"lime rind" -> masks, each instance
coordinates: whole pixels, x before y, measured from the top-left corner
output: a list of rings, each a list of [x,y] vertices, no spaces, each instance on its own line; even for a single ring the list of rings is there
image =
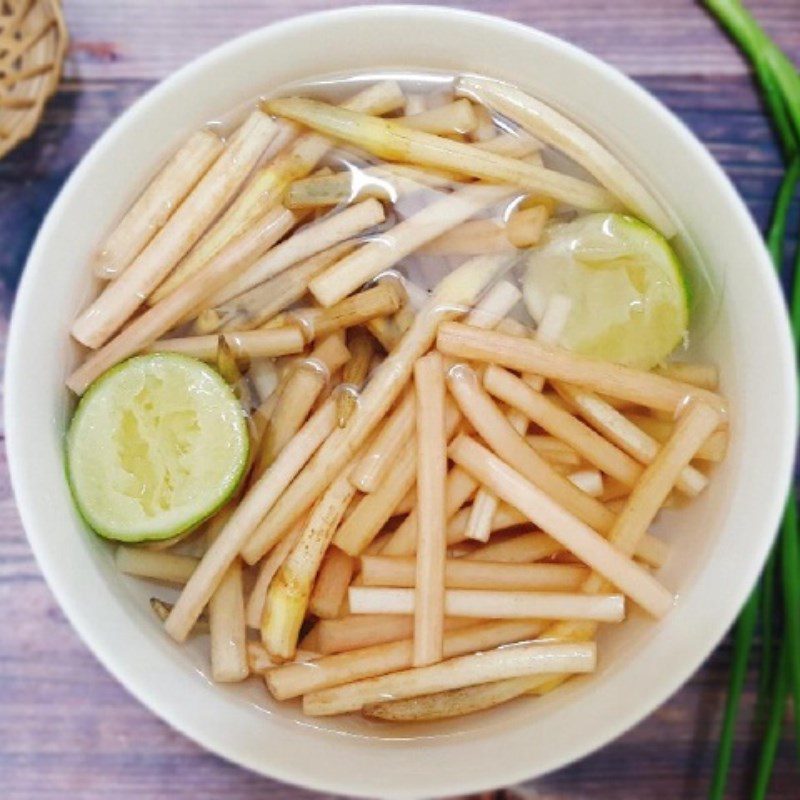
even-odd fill
[[[184,355],[160,353],[131,358],[106,372],[86,392],[77,407],[66,437],[66,475],[77,508],[86,523],[100,536],[118,541],[133,542],[161,540],[185,533],[219,510],[237,489],[246,469],[250,452],[245,413],[228,384],[210,366]]]
[[[525,302],[534,318],[540,319],[549,297],[560,293],[571,300],[571,310],[560,341],[565,347],[582,354],[648,370],[661,362],[676,348],[685,342],[688,330],[690,287],[678,258],[665,238],[638,219],[619,214],[591,214],[552,228],[543,245],[531,252],[524,281]]]

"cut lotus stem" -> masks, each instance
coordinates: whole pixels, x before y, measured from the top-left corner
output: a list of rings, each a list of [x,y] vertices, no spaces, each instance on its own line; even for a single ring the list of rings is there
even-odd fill
[[[460,363],[451,369],[448,375],[448,385],[462,412],[480,435],[498,455],[561,506],[590,526],[602,532],[608,532],[615,518],[599,501],[583,493],[535,452],[513,427],[504,414],[482,387],[474,370]]]
[[[334,143],[326,137],[310,133],[299,136],[273,160],[255,171],[242,191],[223,215],[208,231],[189,255],[153,295],[152,302],[159,302],[198,271],[222,249],[266,211],[277,205],[285,188],[294,180],[310,174]],[[362,112],[380,114],[400,107],[403,101],[401,88],[393,81],[385,81],[369,87],[346,101],[346,106]]]
[[[227,284],[210,301],[216,305],[224,303],[259,285],[297,263],[318,254],[379,224],[385,220],[384,207],[377,200],[369,199],[322,218],[304,227],[282,243],[277,245],[234,280]]]
[[[82,394],[95,379],[112,366],[142,350],[184,319],[221,285],[239,271],[286,233],[296,222],[292,212],[277,210],[268,214],[255,226],[233,241],[205,266],[199,274],[164,301],[151,308],[131,322],[118,335],[92,354],[67,380],[67,386],[77,394]],[[131,272],[130,267],[123,276],[111,285],[116,286]]]
[[[529,248],[538,244],[541,239],[544,229],[550,215],[548,209],[543,205],[537,205],[531,208],[518,210],[513,213],[506,224],[505,233],[511,245],[517,248]]]
[[[311,417],[262,477],[245,493],[225,526],[206,552],[177,601],[165,625],[166,630],[176,641],[183,641],[228,568],[256,529],[259,522],[321,444],[335,427],[335,406],[330,401]]]
[[[460,134],[469,133],[477,127],[478,119],[471,103],[467,100],[461,99],[435,108],[424,110],[414,114],[407,114],[394,120],[409,128],[437,135]]]
[[[362,709],[362,713],[369,718],[400,722],[415,722],[439,720],[466,715],[497,706],[531,691],[547,679],[548,675],[538,675],[533,678],[527,676],[405,699],[372,704]]]
[[[437,347],[443,353],[452,357],[470,359],[528,373],[540,374],[548,379],[559,380],[648,407],[674,413],[682,407],[689,398],[696,398],[723,412],[726,406],[720,395],[655,374],[596,360],[531,340],[491,331],[480,331],[456,322],[445,322],[440,326],[437,338]]]
[[[377,317],[389,316],[401,308],[406,298],[405,292],[400,281],[392,279],[382,281],[372,288],[366,289],[342,300],[331,306],[323,309],[314,309],[312,314],[304,317],[303,312],[295,312],[294,316],[301,319],[305,318],[314,336],[320,336],[338,330],[362,324]]]
[[[519,512],[507,504],[500,502],[497,507],[491,522],[491,533],[509,528],[514,526],[527,524],[527,519]],[[452,546],[467,541],[466,531],[469,517],[471,513],[471,506],[466,506],[461,509],[449,520],[447,533],[448,545]]]
[[[451,256],[508,253],[515,253],[516,249],[507,236],[505,227],[500,221],[493,219],[479,219],[465,222],[458,225],[419,248],[418,254],[429,256]]]
[[[602,473],[598,470],[587,469],[568,473],[567,476],[572,483],[590,496],[597,498],[603,496],[604,486]]]
[[[455,468],[448,471],[445,489],[445,516],[447,521],[454,516],[476,491],[478,484],[470,475],[463,470]],[[418,504],[391,536],[389,540],[381,552],[385,555],[392,556],[410,555],[416,552],[418,537],[418,524],[421,515]]]
[[[314,631],[319,652],[326,655],[354,650],[406,639],[410,639],[413,635],[414,621],[412,615],[354,615],[348,614],[337,619],[322,620],[315,626]],[[444,618],[444,632],[453,631],[476,625],[475,620],[459,618]]]
[[[511,373],[499,367],[490,366],[484,371],[483,382],[485,387],[494,396],[518,410],[544,430],[572,447],[589,462],[605,473],[630,486],[635,485],[644,470],[638,462],[576,417],[552,403],[541,393],[536,391]]]
[[[350,480],[360,491],[368,493],[376,491],[383,483],[390,469],[394,467],[400,452],[406,442],[411,438],[414,428],[414,394],[410,389],[403,397],[379,431],[363,457],[355,466],[350,475]]]
[[[309,613],[317,617],[321,620],[330,620],[338,617],[343,603],[346,599],[347,591],[357,566],[356,560],[332,544],[327,550],[315,582],[309,602]],[[329,652],[321,649],[320,652]]]
[[[463,556],[463,560],[511,563],[529,563],[543,560],[564,551],[562,546],[551,537],[539,532],[521,533],[507,540],[488,543]],[[655,568],[663,566],[669,554],[669,548],[663,541],[647,533],[640,541],[635,552],[636,558]],[[521,512],[505,503],[501,503],[493,524],[496,531],[530,522]],[[456,530],[448,530],[448,544],[464,540],[464,534]]]
[[[375,491],[362,497],[355,509],[337,532],[334,541],[335,545],[351,556],[359,556],[375,538],[394,513],[399,502],[413,486],[416,478],[416,444],[412,439],[404,444],[393,463],[391,471]]]
[[[582,459],[574,449],[552,436],[537,434],[532,434],[525,437],[527,442],[534,450],[551,463],[557,463],[572,466],[577,466],[581,464]]]
[[[249,668],[246,649],[246,635],[241,560],[235,559],[225,572],[221,581],[211,597],[208,606],[210,633],[211,669],[213,679],[218,682],[236,682],[244,680],[249,674]]]
[[[473,142],[484,142],[489,141],[498,136],[498,130],[491,115],[485,107],[481,105],[473,106],[477,121],[477,124],[472,133]]]
[[[271,671],[266,678],[267,688],[276,699],[284,700],[339,685],[351,683],[362,679],[408,669],[412,666],[413,641],[409,638],[338,653],[315,660],[312,666],[303,668],[296,665],[286,665]],[[512,620],[474,624],[447,632],[444,637],[444,657],[450,658],[515,642],[528,640],[540,635],[546,624],[537,620]]]
[[[410,513],[416,507],[416,491],[414,486],[406,494],[395,509],[395,516],[404,516]]]
[[[245,612],[247,626],[256,629],[260,629],[268,590],[273,578],[280,568],[302,535],[306,523],[306,519],[301,519],[284,539],[275,546],[261,561],[256,579],[247,601]]]
[[[227,343],[236,358],[245,357],[256,358],[273,357],[301,352],[306,344],[301,328],[296,325],[289,325],[284,327],[261,331],[247,331],[236,333],[227,333],[221,336],[213,335],[160,339],[145,348],[144,352],[168,352],[179,353],[206,361],[214,361],[217,356],[220,339]]]
[[[363,246],[312,280],[308,288],[315,298],[325,307],[335,304],[424,244],[487,207],[501,201],[513,193],[506,186],[468,186],[458,191],[435,201],[414,215],[402,221],[375,240]]]
[[[487,542],[492,532],[492,525],[499,503],[498,497],[481,487],[476,494],[471,506],[465,530],[465,538],[472,541]]]
[[[93,259],[93,269],[96,276],[106,280],[115,279],[130,265],[148,243],[165,224],[224,149],[224,143],[213,131],[204,129],[193,134],[176,152],[155,176],[109,235]]]
[[[620,622],[625,618],[624,596],[617,594],[596,594],[590,595],[578,593],[455,589],[447,589],[444,594],[444,606],[448,615],[480,619],[582,619],[606,622]],[[415,591],[411,589],[351,586],[349,590],[349,603],[351,614],[413,614],[416,608]]]
[[[488,290],[486,294],[481,300],[470,312],[465,319],[465,324],[481,329],[488,330],[494,328],[517,304],[521,297],[521,293],[513,283],[504,280],[497,283]]]
[[[588,171],[626,206],[668,238],[676,234],[676,227],[671,217],[661,204],[618,159],[609,152],[601,143],[569,119],[548,105],[508,84],[483,78],[463,77],[458,80],[457,92],[468,96],[502,114],[544,142],[555,147]]]
[[[414,666],[421,666],[441,661],[444,609],[444,569],[446,545],[446,519],[445,504],[447,469],[447,437],[445,429],[445,388],[442,357],[435,352],[418,360],[414,366],[415,408],[416,430],[417,547],[414,616]]]
[[[337,429],[260,524],[256,541],[268,545],[282,537],[295,520],[309,508],[352,458],[383,419],[408,382],[415,360],[429,350],[442,320],[457,317],[473,304],[486,287],[507,264],[503,259],[486,257],[470,260],[446,276],[435,289],[426,307],[417,314],[411,327],[373,375],[362,393],[358,407],[345,428]],[[254,545],[243,554],[249,563],[255,563],[264,552]]]
[[[671,436],[675,423],[659,420],[653,417],[641,414],[626,414],[627,419],[658,442],[663,444]],[[696,459],[714,462],[721,462],[726,456],[728,444],[728,433],[724,430],[719,430],[710,435],[694,455]]]
[[[405,443],[393,465],[392,469],[376,491],[361,498],[353,513],[347,518],[338,531],[334,540],[336,545],[352,556],[359,556],[372,542],[388,521],[396,512],[398,504],[413,486],[417,475],[416,468],[417,457],[416,442],[413,436]],[[454,435],[461,417],[451,403],[447,403],[445,411],[445,432],[448,439]],[[416,540],[416,522],[414,521],[412,530],[400,534],[403,541],[410,541],[412,547]],[[394,533],[386,546],[390,547],[398,533]]]
[[[303,425],[317,399],[333,373],[346,363],[350,355],[341,335],[332,334],[321,340],[311,353],[308,359],[296,366],[287,380],[261,441],[258,455],[254,464],[254,474],[258,477],[272,464],[284,447]]]
[[[656,373],[689,384],[712,391],[716,391],[719,384],[719,375],[717,367],[711,364],[682,362],[674,362],[654,368]]]
[[[284,197],[284,205],[288,208],[315,208],[352,203],[370,198],[386,201],[395,202],[401,197],[425,189],[445,188],[454,184],[454,176],[396,164],[386,164],[355,170],[350,169],[328,176],[312,176],[292,183]]]
[[[338,394],[336,399],[337,407],[337,414],[339,427],[344,427],[355,409],[358,401],[358,396],[366,381],[376,350],[374,339],[361,329],[355,328],[348,337],[348,348],[352,356],[343,367],[342,381],[337,388]]]
[[[429,694],[465,686],[491,682],[530,674],[550,674],[554,672],[591,672],[596,666],[596,649],[593,643],[573,644],[522,644],[455,658],[441,663],[365,680],[304,695],[303,712],[311,716],[333,715],[359,710],[364,706],[391,698],[398,699]]]
[[[402,161],[459,172],[486,180],[511,184],[530,191],[544,194],[566,203],[590,210],[610,210],[618,206],[612,195],[603,189],[587,182],[550,170],[483,150],[474,146],[415,130],[398,123],[348,111],[315,101],[297,98],[288,98],[268,102],[267,107],[270,112],[299,122],[328,135],[351,142],[386,160]]]
[[[520,130],[513,133],[501,133],[488,140],[475,142],[473,146],[484,151],[513,158],[523,159],[532,155],[542,149],[542,143],[524,131]]]
[[[462,557],[466,561],[497,563],[532,563],[546,559],[563,551],[562,544],[546,534],[538,532],[530,532],[518,535],[500,542],[491,542]],[[527,518],[517,512],[524,523],[528,522]]]
[[[463,435],[456,438],[449,451],[451,458],[505,501],[516,507],[545,532],[549,534],[583,562],[601,574],[614,585],[654,616],[661,617],[672,607],[673,597],[654,577],[585,524],[560,506],[547,495],[481,445]]]
[[[115,553],[115,562],[118,569],[126,574],[157,581],[182,585],[188,581],[198,563],[198,559],[190,556],[141,549],[136,547],[118,546]]]
[[[203,231],[235,193],[277,131],[276,123],[259,111],[255,111],[233,135],[225,150],[160,231],[122,274],[105,288],[98,298],[76,319],[71,330],[73,337],[89,347],[98,348],[110,339],[140,307],[144,300],[164,279],[201,235]]]
[[[689,464],[700,445],[720,424],[721,416],[715,409],[700,402],[691,404],[678,419],[673,434],[644,472],[640,480],[633,489],[624,508],[616,520],[609,537],[614,546],[625,552],[632,552],[664,503],[685,467]]]
[[[588,570],[578,565],[557,564],[494,563],[459,559],[447,559],[445,563],[444,582],[447,589],[471,589],[531,592],[536,591],[575,591],[588,576]],[[364,585],[370,587],[415,587],[415,558],[407,557],[362,556],[360,577]]]
[[[604,434],[606,438],[643,464],[650,464],[656,457],[660,448],[660,444],[623,415],[595,394],[564,384],[556,383],[557,390],[565,395],[587,421]],[[689,464],[681,473],[676,483],[676,487],[690,496],[696,496],[707,486],[708,478]]]
[[[195,329],[200,333],[212,332],[220,330],[231,331],[254,329],[274,319],[306,294],[310,280],[353,250],[356,245],[352,242],[344,242],[295,265],[280,274],[224,304],[202,311],[195,323]]]
[[[262,640],[270,655],[282,659],[293,658],[297,645],[297,639],[307,609],[312,587],[326,550],[340,521],[356,490],[343,475],[331,484],[312,511],[299,540],[276,574],[268,590],[261,628]]]

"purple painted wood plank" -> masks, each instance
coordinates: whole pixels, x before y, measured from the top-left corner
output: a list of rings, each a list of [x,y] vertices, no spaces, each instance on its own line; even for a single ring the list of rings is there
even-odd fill
[[[162,78],[176,67],[224,41],[277,20],[341,5],[361,5],[363,0],[351,3],[332,3],[327,0],[300,0],[290,4],[277,0],[170,0],[141,0],[123,3],[108,3],[103,0],[71,0],[65,6],[74,44],[68,74],[85,78]],[[640,75],[677,74],[744,74],[744,65],[731,45],[719,35],[712,21],[695,0],[573,0],[557,2],[550,0],[449,0],[440,4],[490,13],[527,24],[569,40],[628,72]],[[800,57],[800,13],[796,0],[752,0],[748,4],[768,29],[788,51]]]

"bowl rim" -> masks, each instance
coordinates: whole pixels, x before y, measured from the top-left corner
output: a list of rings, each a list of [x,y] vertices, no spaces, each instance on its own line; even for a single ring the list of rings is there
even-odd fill
[[[24,450],[22,423],[25,415],[14,379],[25,367],[25,345],[16,323],[35,302],[32,277],[60,213],[74,201],[74,193],[89,165],[100,157],[107,143],[133,119],[148,112],[175,85],[191,79],[195,73],[205,71],[211,62],[223,62],[233,53],[264,37],[292,36],[335,16],[366,20],[381,18],[385,21],[412,14],[471,22],[510,34],[523,35],[561,50],[569,57],[599,71],[650,110],[680,143],[705,162],[718,191],[738,214],[737,223],[744,226],[755,251],[764,254],[756,266],[765,272],[765,287],[775,308],[783,308],[783,297],[760,234],[746,206],[726,174],[692,132],[669,109],[621,71],[571,43],[527,25],[487,14],[453,8],[421,5],[369,5],[316,12],[269,24],[208,50],[166,77],[125,110],[93,144],[72,172],[47,213],[30,252],[17,291],[9,329],[4,382],[6,444],[12,487],[28,541],[49,587],[74,630],[109,673],[155,715],[204,748],[259,774],[311,789],[365,797],[374,796],[369,783],[354,775],[349,783],[312,776],[285,767],[279,761],[268,763],[244,757],[221,736],[193,729],[187,717],[174,707],[166,709],[150,688],[150,683],[124,656],[96,639],[91,614],[68,590],[60,574],[57,559],[47,552],[45,538],[37,529],[32,509],[34,494],[23,478],[22,462]],[[558,769],[604,746],[650,714],[689,678],[721,640],[755,583],[774,538],[764,536],[746,575],[741,576],[739,597],[718,620],[715,633],[684,668],[672,674],[647,701],[599,727],[579,745],[535,771],[539,775]],[[775,346],[789,391],[783,401],[783,415],[792,423],[793,441],[797,433],[797,394],[793,348],[787,318],[784,313],[784,334]],[[792,452],[788,448],[775,463],[777,479],[770,503],[763,509],[764,529],[777,529],[791,477]],[[429,796],[477,792],[495,787],[498,779],[454,781],[451,776],[446,788],[439,784]],[[502,777],[507,785],[531,778],[531,769],[521,762]],[[381,793],[387,797],[417,797],[421,792],[406,787],[386,786]]]

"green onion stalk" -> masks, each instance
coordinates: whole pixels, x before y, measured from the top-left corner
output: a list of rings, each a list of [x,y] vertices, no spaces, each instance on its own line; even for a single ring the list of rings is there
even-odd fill
[[[788,699],[794,702],[795,740],[800,761],[800,544],[798,539],[797,496],[794,487],[790,492],[777,540],[760,579],[740,614],[735,627],[729,689],[712,781],[708,800],[720,800],[724,797],[732,756],[735,726],[759,618],[761,622],[761,661],[758,685],[758,709],[766,715],[763,737],[751,796],[753,800],[763,800],[767,795]],[[800,75],[794,65],[768,36],[739,0],[705,0],[705,5],[749,59],[766,108],[777,134],[786,164],[786,170],[777,193],[766,243],[776,269],[781,272],[786,253],[787,221],[800,177]],[[796,351],[800,350],[800,246],[795,257],[789,314]]]

